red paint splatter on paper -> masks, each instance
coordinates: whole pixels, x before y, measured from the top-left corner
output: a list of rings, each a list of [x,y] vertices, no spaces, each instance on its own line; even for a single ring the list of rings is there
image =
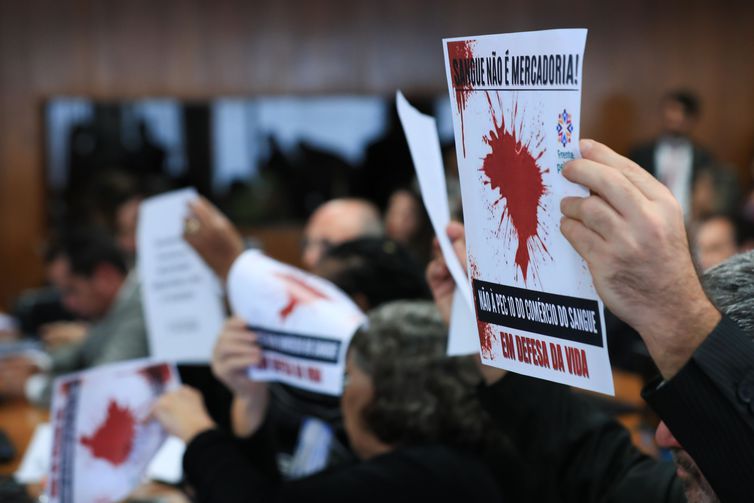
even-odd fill
[[[327,296],[300,278],[288,273],[277,273],[276,276],[283,281],[288,295],[288,299],[287,303],[281,310],[279,314],[283,320],[287,319],[299,306],[322,300],[330,300]]]
[[[481,321],[477,319],[477,326],[482,357],[491,360],[495,360],[495,353],[493,350],[493,343],[497,341],[493,327],[489,323]],[[469,257],[469,265],[472,278],[479,279],[478,267],[473,257]],[[479,299],[474,294],[474,301],[476,307]]]
[[[494,127],[483,140],[492,150],[485,156],[481,170],[488,179],[485,184],[498,193],[499,197],[496,203],[505,200],[505,206],[501,215],[500,224],[508,217],[518,240],[515,262],[522,272],[525,283],[531,261],[531,253],[536,247],[547,253],[540,231],[538,212],[543,206],[542,198],[548,192],[543,181],[543,174],[548,172],[540,167],[539,162],[544,153],[544,148],[537,154],[532,153],[532,137],[525,142],[521,139],[523,125],[523,121],[519,122],[517,131],[516,126],[518,111],[518,103],[513,104],[511,127],[507,130],[503,111],[499,123],[488,92],[487,97]],[[541,136],[533,147],[541,147]],[[498,93],[498,102],[502,108]]]
[[[119,466],[127,460],[132,450],[136,429],[136,419],[128,407],[120,407],[115,401],[111,400],[108,407],[106,419],[91,436],[82,436],[80,440],[81,444],[89,449],[93,457],[105,460],[115,466]]]
[[[172,376],[172,369],[170,365],[166,364],[159,364],[147,367],[139,371],[139,374],[146,379],[148,383],[155,393],[155,394],[159,394],[163,392],[167,384],[170,380]]]
[[[457,84],[453,70],[453,60],[467,60],[473,58],[472,46],[476,43],[474,40],[448,42],[448,54],[451,71],[452,84],[455,91],[457,109],[460,115],[462,139],[462,146],[463,156],[466,157],[465,142],[464,115],[465,109],[472,91],[470,84]]]

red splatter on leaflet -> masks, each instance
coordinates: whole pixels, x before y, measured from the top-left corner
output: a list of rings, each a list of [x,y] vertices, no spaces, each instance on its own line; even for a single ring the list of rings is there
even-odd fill
[[[171,367],[167,364],[158,364],[149,366],[141,370],[140,374],[151,383],[161,384],[164,385],[170,380],[172,373]]]
[[[287,303],[281,310],[279,314],[283,320],[287,319],[296,309],[302,305],[311,303],[320,300],[330,300],[327,296],[300,278],[288,273],[277,273],[276,276],[283,281],[288,297]]]
[[[473,58],[472,46],[476,42],[473,40],[448,42],[448,54],[451,73],[452,84],[455,91],[457,109],[460,115],[461,122],[462,144],[463,155],[466,156],[465,143],[464,116],[465,109],[472,91],[470,84],[458,83],[453,72],[453,61],[468,60]]]
[[[166,364],[159,364],[157,365],[152,365],[139,371],[140,375],[145,378],[155,394],[161,394],[172,377],[172,369],[170,365]]]
[[[501,226],[507,215],[518,239],[518,245],[515,257],[515,263],[522,271],[524,282],[526,282],[531,258],[530,251],[539,246],[546,254],[547,250],[539,233],[540,229],[538,211],[542,204],[542,197],[547,193],[542,174],[548,171],[541,169],[538,163],[544,153],[544,150],[535,155],[531,153],[531,139],[525,142],[521,141],[522,122],[516,132],[516,122],[519,104],[514,104],[511,128],[507,130],[503,113],[499,124],[489,94],[487,95],[494,128],[483,140],[492,149],[483,160],[482,171],[488,179],[485,184],[499,193],[499,201],[506,200],[500,222]]]
[[[482,355],[485,358],[491,360],[495,359],[495,354],[493,351],[493,344],[495,340],[494,330],[492,326],[484,321],[479,321],[477,317],[477,325],[478,333]],[[469,265],[471,272],[472,279],[479,279],[478,267],[473,257],[469,257]],[[477,304],[478,300],[476,296],[474,296],[475,305]]]
[[[105,460],[116,466],[120,465],[128,459],[133,446],[136,429],[136,420],[131,411],[126,407],[120,407],[114,400],[110,400],[105,421],[101,424],[91,436],[82,436],[80,440],[81,444],[89,449],[93,457]]]

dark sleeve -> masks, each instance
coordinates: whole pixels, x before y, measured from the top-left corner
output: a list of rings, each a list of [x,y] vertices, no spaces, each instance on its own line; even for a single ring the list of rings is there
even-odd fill
[[[536,474],[536,501],[591,502],[680,502],[685,501],[673,464],[658,462],[640,453],[632,444],[629,433],[623,427],[565,386],[516,374],[510,373],[496,383],[480,390],[480,397],[485,408],[492,416],[495,422],[513,441],[531,471]]]
[[[187,445],[183,460],[184,475],[194,490],[198,502],[248,503],[254,501],[268,501],[280,483],[280,476],[277,468],[274,449],[268,427],[265,423],[255,434],[245,439],[240,439],[218,429],[208,430],[199,434]]]
[[[238,440],[216,428],[202,433],[188,444],[184,457],[185,474],[197,493],[196,501],[203,503],[249,503],[323,501],[330,503],[367,503],[388,501],[392,503],[427,501],[465,501],[484,502],[501,500],[498,489],[485,467],[478,460],[461,456],[444,447],[408,449],[384,455],[347,467],[337,468],[308,477],[291,481],[281,481],[279,477],[263,470],[263,466],[275,458],[261,455],[266,446],[258,432],[247,441],[255,443],[260,455],[255,459],[246,457],[240,448]]]
[[[750,501],[754,492],[754,343],[730,318],[724,317],[719,324],[695,352],[689,362],[670,380],[648,386],[643,393],[644,397],[667,425],[674,436],[695,461],[721,500],[727,502],[739,502]]]
[[[200,503],[246,503],[293,502],[317,500],[330,502],[379,501],[405,492],[402,486],[400,468],[393,463],[385,464],[379,461],[372,463],[363,463],[343,469],[335,469],[312,476],[292,481],[282,481],[277,468],[269,424],[265,423],[254,435],[245,439],[240,439],[218,429],[208,430],[198,435],[188,444],[183,458],[184,476],[195,492],[196,501]],[[409,472],[413,466],[402,466]]]

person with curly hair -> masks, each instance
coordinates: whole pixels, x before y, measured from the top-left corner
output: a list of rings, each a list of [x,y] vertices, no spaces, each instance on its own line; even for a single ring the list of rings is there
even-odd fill
[[[265,423],[251,437],[240,440],[217,428],[204,411],[199,394],[187,386],[162,397],[154,407],[154,415],[168,431],[187,442],[184,458],[184,473],[200,502],[330,501],[468,501],[514,501],[513,491],[506,490],[506,500],[497,482],[503,471],[516,481],[515,456],[508,443],[492,426],[475,395],[481,377],[472,357],[446,357],[447,329],[433,303],[421,301],[398,301],[381,306],[370,313],[367,323],[352,338],[347,357],[346,379],[341,404],[347,436],[360,462],[296,480],[282,481],[277,469],[269,424]]]

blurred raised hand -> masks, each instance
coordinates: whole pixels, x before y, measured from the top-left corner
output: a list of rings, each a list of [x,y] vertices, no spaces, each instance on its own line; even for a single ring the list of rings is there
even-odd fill
[[[203,197],[200,197],[189,203],[190,214],[184,221],[184,238],[223,282],[227,279],[228,273],[234,261],[244,250],[243,241],[239,232],[225,215]]]
[[[453,295],[456,287],[454,279],[451,275],[436,239],[433,244],[433,259],[428,265],[426,271],[426,278],[436,304],[444,321],[449,324]],[[461,223],[453,221],[447,227],[446,231],[457,257],[465,269],[466,265],[466,254],[465,231],[464,227]]]
[[[169,433],[188,443],[200,433],[207,430],[215,428],[215,424],[207,412],[202,396],[196,389],[184,385],[175,390],[164,394],[155,402],[149,418],[157,420],[165,429]]]
[[[231,415],[234,433],[239,436],[247,436],[255,432],[262,423],[266,414],[269,401],[267,383],[254,381],[249,376],[249,368],[261,364],[263,359],[263,352],[257,341],[257,335],[246,327],[244,320],[236,317],[227,320],[217,341],[213,352],[212,367],[214,375],[232,391],[234,398]]]

